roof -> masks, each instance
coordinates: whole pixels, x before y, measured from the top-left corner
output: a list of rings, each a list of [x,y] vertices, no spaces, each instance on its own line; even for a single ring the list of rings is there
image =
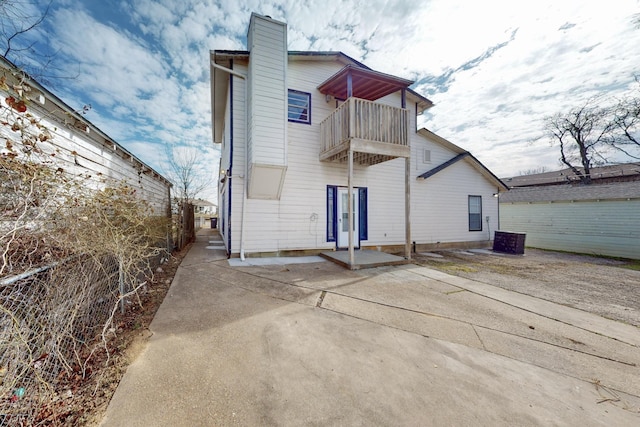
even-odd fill
[[[373,71],[371,68],[340,51],[288,51],[288,59],[294,61],[298,60],[319,61],[336,61],[345,65],[351,65],[363,69]],[[228,64],[233,59],[248,60],[250,53],[246,50],[212,50],[210,53],[211,60],[222,65]],[[418,104],[420,112],[433,106],[432,101],[411,89],[407,87],[407,92]],[[411,83],[408,84],[413,84],[413,81],[401,79]],[[387,76],[396,77],[388,74]]]
[[[470,152],[464,152],[434,168],[422,174],[417,177],[419,179],[426,179],[445,169],[450,166],[467,157],[470,156]]]
[[[500,196],[500,203],[521,203],[573,201],[602,200],[617,200],[640,199],[640,181],[630,181],[613,183],[585,185],[579,184],[574,185],[568,184],[513,188],[506,193]]]
[[[153,176],[163,181],[171,186],[171,182],[166,178],[135,156],[89,121],[84,115],[72,108],[32,77],[27,74],[10,61],[2,56],[0,56],[0,68],[3,68],[13,73],[20,73],[25,79],[25,83],[42,94],[46,100],[55,106],[54,110],[49,112],[48,118],[55,119],[57,113],[64,113],[64,120],[73,119],[74,126],[79,129],[85,129],[87,134],[87,138],[108,146],[112,149],[117,149],[120,155],[137,163],[144,170],[153,174]],[[45,101],[40,102],[42,109],[46,106]],[[97,135],[101,140],[97,139]]]
[[[415,82],[390,75],[348,64],[335,74],[319,85],[318,89],[321,93],[333,96],[336,98],[344,100],[348,98],[348,87],[352,85],[352,96],[363,99],[374,101],[387,95],[407,88]]]
[[[456,145],[432,132],[422,127],[418,132],[422,136],[458,154],[449,160],[425,172],[416,178],[425,180],[456,163],[460,161],[465,161],[474,168],[482,175],[496,186],[499,190],[506,191],[510,189],[496,176],[469,152]]]
[[[346,99],[346,74],[342,79],[340,73],[351,70],[365,85],[375,77],[382,83],[381,87],[386,88],[373,95],[380,97],[406,88],[407,97],[417,103],[419,113],[433,106],[432,101],[409,88],[413,81],[375,71],[358,61],[341,52],[333,51],[288,51],[288,61],[335,61],[347,66],[331,78],[336,78],[336,84],[331,87],[331,94],[341,99]],[[213,138],[215,143],[221,142],[228,83],[227,81],[229,73],[211,66],[211,88],[212,110]],[[234,60],[248,60],[250,55],[248,50],[211,50],[210,55],[210,62],[231,69]],[[354,85],[355,96],[359,96]],[[371,94],[363,99],[370,99]]]
[[[503,178],[503,181],[511,187],[520,187],[564,184],[574,182],[579,182],[580,180],[570,168],[560,170],[536,174],[518,176],[507,178]],[[623,180],[632,180],[636,179],[640,180],[640,163],[625,163],[591,168],[590,174],[593,181],[604,180],[608,181]],[[584,168],[580,167],[578,169],[582,172]]]

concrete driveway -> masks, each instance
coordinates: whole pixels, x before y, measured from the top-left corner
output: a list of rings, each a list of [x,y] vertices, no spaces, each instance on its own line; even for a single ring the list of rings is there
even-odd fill
[[[214,243],[217,237],[204,230],[178,270],[171,288],[151,326],[152,335],[146,349],[128,369],[111,402],[102,426],[350,425],[584,425],[640,425],[640,373],[639,362],[640,331],[635,327],[482,283],[411,265],[350,272],[328,262],[231,268]]]

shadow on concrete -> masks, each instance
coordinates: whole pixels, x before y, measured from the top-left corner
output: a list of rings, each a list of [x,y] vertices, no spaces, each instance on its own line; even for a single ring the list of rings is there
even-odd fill
[[[200,425],[629,425],[639,422],[640,371],[635,363],[638,347],[590,330],[599,328],[610,331],[612,336],[628,337],[625,327],[590,314],[572,312],[571,323],[554,318],[564,307],[539,304],[535,298],[494,291],[490,285],[465,281],[418,266],[383,267],[370,270],[349,271],[328,263],[232,268],[220,254],[206,251],[207,237],[198,239],[178,270],[170,290],[150,327],[153,333],[146,350],[128,369],[107,411],[103,426]]]

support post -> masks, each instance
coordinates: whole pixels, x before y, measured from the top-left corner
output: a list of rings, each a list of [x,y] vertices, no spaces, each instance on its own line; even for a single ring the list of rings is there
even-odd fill
[[[349,114],[348,123],[348,133],[347,138],[350,140],[355,137],[361,135],[356,135],[356,100],[353,98],[348,98],[346,102],[348,103],[348,116]],[[342,141],[338,141],[339,144]]]
[[[411,235],[410,212],[410,199],[411,201],[410,192],[410,182],[411,161],[409,156],[405,160],[405,241],[405,257],[407,260],[411,260]]]
[[[353,269],[355,264],[354,239],[353,230],[354,223],[353,213],[353,184],[352,180],[353,176],[353,151],[351,147],[349,147],[348,156],[348,236],[349,254],[349,258],[350,268]]]
[[[125,313],[125,300],[124,296],[125,292],[124,266],[122,260],[118,260],[119,283],[120,303],[120,311],[123,316]]]

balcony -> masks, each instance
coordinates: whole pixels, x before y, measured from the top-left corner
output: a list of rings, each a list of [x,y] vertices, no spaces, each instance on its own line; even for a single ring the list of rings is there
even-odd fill
[[[378,103],[354,97],[350,97],[320,124],[321,140],[320,161],[344,163],[348,161],[349,150],[353,151],[354,162],[368,166],[373,165],[397,158],[410,156],[409,137],[409,110]]]

